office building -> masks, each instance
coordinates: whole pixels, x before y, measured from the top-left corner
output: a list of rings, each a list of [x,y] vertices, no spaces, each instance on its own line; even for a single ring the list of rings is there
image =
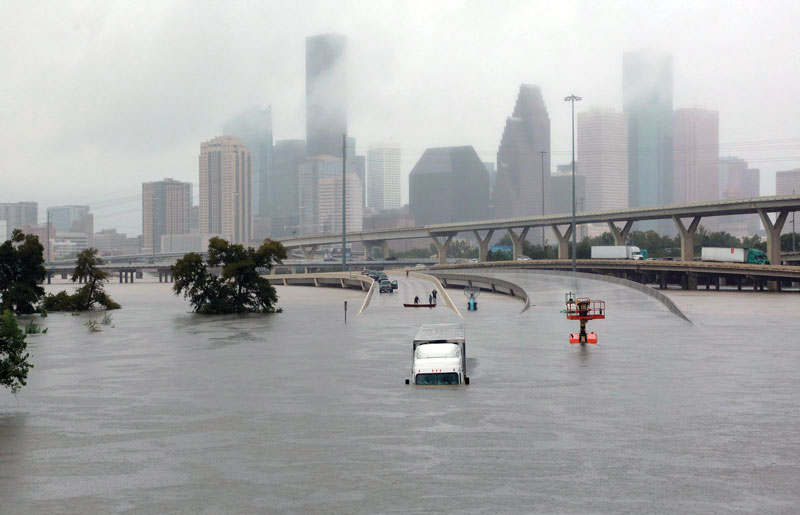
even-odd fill
[[[628,124],[626,114],[606,109],[593,109],[577,114],[577,160],[580,165],[576,167],[578,175],[585,178],[585,190],[591,194],[585,196],[585,204],[582,209],[588,212],[623,209],[628,207]]]
[[[719,199],[724,200],[730,200],[746,198],[752,198],[760,196],[760,170],[749,168],[748,162],[740,158],[734,157],[720,157],[718,161],[718,187],[720,191]],[[758,215],[736,215],[710,218],[701,222],[708,230],[717,231],[726,231],[738,237],[751,236],[761,231],[761,223]]]
[[[47,212],[48,219],[57,233],[65,233],[69,232],[86,234],[88,239],[89,246],[94,246],[93,240],[94,234],[93,216],[90,212],[90,207],[86,205],[71,205],[67,206],[60,206],[48,207]]]
[[[252,204],[253,214],[263,217],[271,216],[272,197],[271,192],[271,169],[273,146],[272,121],[271,107],[264,108],[254,107],[229,121],[222,127],[225,135],[236,137],[244,141],[251,151],[252,161]]]
[[[397,209],[401,208],[401,148],[391,145],[372,145],[367,152],[367,168],[368,190],[367,206],[373,208],[378,212]]]
[[[492,218],[508,218],[541,215],[546,212],[550,201],[550,122],[546,107],[539,87],[523,84],[520,88],[512,116],[507,119],[497,155],[497,176],[492,193]]]
[[[572,164],[557,165],[557,171],[551,175],[552,209],[550,214],[572,214]],[[575,195],[576,213],[586,211],[588,180],[584,175],[575,174]],[[577,226],[576,240],[581,241],[588,236],[591,229],[588,224],[581,224]],[[558,241],[548,228],[547,241],[552,242]],[[537,238],[529,235],[529,239],[536,241]],[[576,166],[577,170],[581,170],[581,166]],[[561,226],[562,232],[565,227]],[[605,231],[609,230],[606,225]]]
[[[418,225],[487,219],[489,210],[489,177],[485,167],[472,146],[427,148],[411,171],[409,178],[409,191],[410,211]]]
[[[641,207],[670,204],[673,200],[673,131],[672,126],[673,104],[673,68],[671,56],[646,52],[630,52],[623,55],[623,98],[624,110],[628,118],[628,167],[629,207]]]
[[[695,108],[684,108],[673,111],[673,203],[682,203],[718,200],[719,157],[719,115],[717,111]]]
[[[347,98],[346,75],[346,38],[340,35],[326,34],[306,38],[306,128],[307,156],[327,155],[342,158],[343,135],[347,133]]]
[[[342,200],[342,159],[330,156],[308,157],[298,168],[299,227],[291,233],[311,234],[332,233],[341,232]],[[346,196],[347,232],[361,230],[363,219],[362,189],[359,177],[355,172],[349,171],[346,175]]]
[[[280,140],[275,143],[273,153],[273,163],[271,172],[273,196],[271,222],[271,233],[273,237],[282,237],[298,232],[300,224],[299,215],[299,166],[306,158],[306,147],[305,140]]]
[[[251,152],[244,141],[238,138],[229,136],[221,136],[201,144],[199,160],[200,197],[199,201],[200,211],[200,234],[219,234],[230,243],[248,243],[252,236],[252,159]]]
[[[190,232],[191,226],[192,189],[191,183],[178,181],[167,178],[161,181],[143,183],[142,188],[143,221],[142,232],[144,244],[143,253],[147,254],[161,251],[161,235],[185,234]]]
[[[778,171],[776,174],[776,195],[781,196],[800,195],[800,168],[787,171]]]
[[[15,203],[0,203],[0,220],[6,221],[6,231],[3,235],[7,240],[12,234],[14,229],[20,229],[25,225],[35,225],[38,221],[38,202],[17,202]]]

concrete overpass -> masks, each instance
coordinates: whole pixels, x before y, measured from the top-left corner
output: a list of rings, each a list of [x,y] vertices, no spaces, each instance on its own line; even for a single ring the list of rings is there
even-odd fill
[[[767,255],[772,263],[780,263],[780,235],[789,213],[800,210],[800,195],[775,197],[765,197],[627,209],[623,210],[577,213],[576,224],[607,223],[617,245],[624,245],[634,222],[648,220],[673,219],[681,239],[681,261],[693,261],[693,237],[702,218],[707,217],[748,214],[758,214],[767,232]],[[571,213],[507,219],[487,220],[355,232],[346,234],[348,243],[359,242],[369,248],[379,246],[385,248],[387,240],[419,238],[431,238],[439,251],[439,260],[442,265],[446,263],[448,248],[454,236],[462,232],[472,232],[478,240],[481,262],[486,260],[490,239],[495,231],[506,230],[512,241],[514,258],[521,256],[522,244],[531,228],[550,227],[558,239],[558,259],[569,259],[569,242],[572,234]],[[312,257],[318,246],[341,244],[341,234],[320,234],[279,239],[288,248],[300,248],[306,257]],[[771,213],[776,215],[774,222],[770,217]]]

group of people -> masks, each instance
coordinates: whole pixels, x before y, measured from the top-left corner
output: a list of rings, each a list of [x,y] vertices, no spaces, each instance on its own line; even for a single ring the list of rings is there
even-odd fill
[[[436,304],[437,297],[438,293],[436,289],[434,289],[429,295],[429,304],[433,305]],[[419,304],[419,296],[415,296],[414,301],[415,304]]]

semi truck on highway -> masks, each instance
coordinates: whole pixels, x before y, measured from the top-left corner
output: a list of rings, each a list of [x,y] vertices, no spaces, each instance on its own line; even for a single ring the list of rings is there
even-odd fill
[[[425,324],[421,325],[416,336],[413,341],[412,366],[412,377],[414,385],[454,385],[469,384],[469,379],[466,375],[466,357],[464,324]],[[410,384],[410,380],[406,378],[406,384]]]
[[[639,247],[633,246],[591,246],[591,259],[622,259],[641,260],[646,259],[646,255]]]
[[[766,254],[761,250],[749,248],[729,248],[703,247],[701,250],[701,261],[728,262],[758,264],[770,264]]]

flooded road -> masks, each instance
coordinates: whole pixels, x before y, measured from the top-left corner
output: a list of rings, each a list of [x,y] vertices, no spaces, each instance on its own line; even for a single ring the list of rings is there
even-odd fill
[[[28,384],[16,397],[0,390],[0,496],[3,513],[442,513],[557,513],[596,512],[793,513],[800,502],[800,412],[796,310],[786,304],[787,317],[727,319],[723,312],[686,323],[647,295],[605,282],[519,274],[509,279],[524,285],[531,295],[532,308],[522,314],[520,301],[482,293],[478,312],[467,312],[461,291],[449,291],[465,320],[470,387],[424,388],[403,385],[411,367],[411,341],[420,323],[458,321],[458,315],[443,305],[430,309],[403,308],[401,303],[433,288],[431,283],[398,275],[398,292],[374,295],[369,307],[357,318],[363,292],[323,288],[279,287],[282,315],[197,316],[162,283],[111,284],[110,293],[124,308],[112,313],[113,325],[91,335],[83,325],[87,316],[53,315],[36,321],[50,328],[47,334],[28,337],[34,365]],[[608,319],[589,323],[601,345],[589,348],[568,345],[568,333],[578,329],[559,312],[567,290],[607,301]],[[344,299],[348,300],[348,323],[343,322]]]

